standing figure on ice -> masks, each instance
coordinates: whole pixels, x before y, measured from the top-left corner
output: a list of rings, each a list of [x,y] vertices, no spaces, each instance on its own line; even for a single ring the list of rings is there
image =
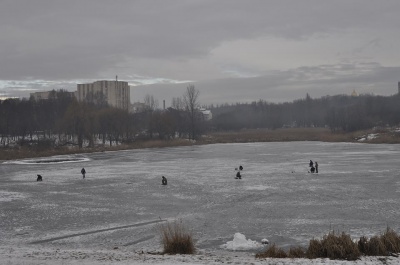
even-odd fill
[[[310,160],[309,165],[310,168],[314,167],[313,166],[313,162],[314,161]]]
[[[315,162],[315,173],[318,173],[318,162]]]
[[[81,173],[83,177],[84,180],[85,178],[85,176],[86,172],[84,168],[82,168],[81,171]]]

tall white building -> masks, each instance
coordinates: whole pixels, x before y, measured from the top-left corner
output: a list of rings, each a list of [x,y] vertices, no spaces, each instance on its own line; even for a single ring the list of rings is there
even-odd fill
[[[91,83],[83,84],[77,84],[77,91],[76,96],[79,101],[84,101],[96,103],[100,103],[105,102],[109,105],[113,107],[123,109],[129,111],[130,107],[130,88],[128,82],[122,81],[112,81],[103,80]]]

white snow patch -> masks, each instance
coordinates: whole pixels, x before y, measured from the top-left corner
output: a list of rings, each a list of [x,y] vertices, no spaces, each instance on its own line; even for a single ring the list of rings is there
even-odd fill
[[[230,250],[246,250],[257,249],[263,246],[258,242],[248,239],[246,239],[245,235],[244,235],[240,233],[235,233],[234,236],[233,240],[226,243],[220,246],[222,248]]]
[[[359,139],[358,141],[361,142],[368,140],[372,140],[373,139],[378,138],[379,134],[369,134]]]
[[[380,135],[378,134],[368,134],[367,137],[368,140],[374,139],[378,137]]]
[[[85,162],[90,161],[90,159],[86,157],[65,156],[52,156],[54,157],[49,157],[33,159],[15,160],[2,162],[5,164],[25,164],[29,165],[34,164],[55,164],[68,163]]]

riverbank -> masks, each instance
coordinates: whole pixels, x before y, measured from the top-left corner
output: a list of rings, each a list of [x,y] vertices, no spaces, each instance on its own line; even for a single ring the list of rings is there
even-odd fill
[[[239,131],[219,132],[214,132],[204,135],[196,141],[192,141],[185,139],[161,140],[147,140],[139,141],[127,144],[121,144],[114,146],[100,145],[93,148],[85,147],[80,149],[76,146],[60,147],[50,149],[40,150],[30,147],[0,148],[0,160],[10,160],[39,157],[46,157],[60,155],[83,153],[137,149],[171,147],[197,145],[224,143],[240,143],[263,142],[278,142],[301,141],[343,142],[377,143],[396,144],[400,144],[400,130],[396,129],[374,129],[349,133],[339,132],[333,132],[327,128],[282,128],[277,130],[261,129],[244,129]]]
[[[399,264],[400,258],[396,257],[362,257],[358,260],[354,261],[321,259],[289,259],[291,258],[277,259],[273,258],[259,259],[254,258],[254,256],[244,252],[232,252],[216,253],[203,251],[194,255],[154,255],[143,252],[136,252],[119,248],[120,249],[65,249],[43,248],[38,249],[28,248],[11,248],[0,248],[0,256],[5,263],[9,265],[61,265],[68,264],[91,265],[99,265],[103,264],[112,265],[130,265],[134,264],[139,265],[155,264],[162,265],[219,265],[226,264],[247,265],[251,264],[256,265],[280,264],[281,265],[374,265],[381,264],[392,265]]]

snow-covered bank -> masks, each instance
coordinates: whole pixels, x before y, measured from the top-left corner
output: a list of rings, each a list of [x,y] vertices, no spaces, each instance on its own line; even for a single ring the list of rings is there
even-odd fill
[[[258,259],[248,253],[240,252],[213,253],[200,251],[197,255],[160,255],[130,252],[122,249],[104,250],[78,249],[67,250],[53,249],[45,249],[41,248],[37,249],[2,248],[0,251],[1,264],[8,265],[63,265],[67,264],[96,265],[102,265],[106,264],[113,265],[125,265],[156,264],[165,265],[182,264],[189,265],[194,264],[215,265],[213,264],[260,265],[270,264],[279,265],[374,265],[381,264],[392,265],[396,265],[400,264],[400,258],[390,257],[363,257],[359,260],[353,261],[318,259],[311,260],[307,259]]]
[[[306,259],[256,259],[252,254],[245,252],[213,252],[199,251],[199,253],[194,255],[162,255],[132,252],[121,248],[108,250],[78,249],[51,249],[41,248],[35,249],[31,248],[1,247],[0,254],[1,264],[8,265],[73,265],[77,264],[84,265],[130,265],[153,264],[168,265],[179,264],[192,265],[190,264],[217,265],[225,264],[246,265],[264,265],[268,264],[279,265],[376,265],[380,264],[391,265],[396,265],[400,264],[400,258],[390,257],[363,257],[359,260],[355,261],[348,261],[321,259],[316,259],[312,260]]]
[[[212,250],[198,249],[194,255],[162,255],[160,248],[152,248],[136,251],[124,246],[106,248],[61,248],[26,245],[23,247],[16,246],[0,247],[0,256],[1,264],[8,265],[66,265],[64,264],[100,265],[104,264],[111,265],[143,265],[148,264],[171,265],[176,264],[195,265],[220,265],[224,264],[247,265],[263,265],[267,264],[280,265],[373,265],[381,264],[390,265],[400,264],[400,257],[362,257],[356,261],[352,261],[321,259],[275,259],[271,258],[263,259],[256,259],[254,250],[261,250],[264,246],[260,243],[247,238],[242,233],[235,233],[233,240],[225,243],[217,250]]]

